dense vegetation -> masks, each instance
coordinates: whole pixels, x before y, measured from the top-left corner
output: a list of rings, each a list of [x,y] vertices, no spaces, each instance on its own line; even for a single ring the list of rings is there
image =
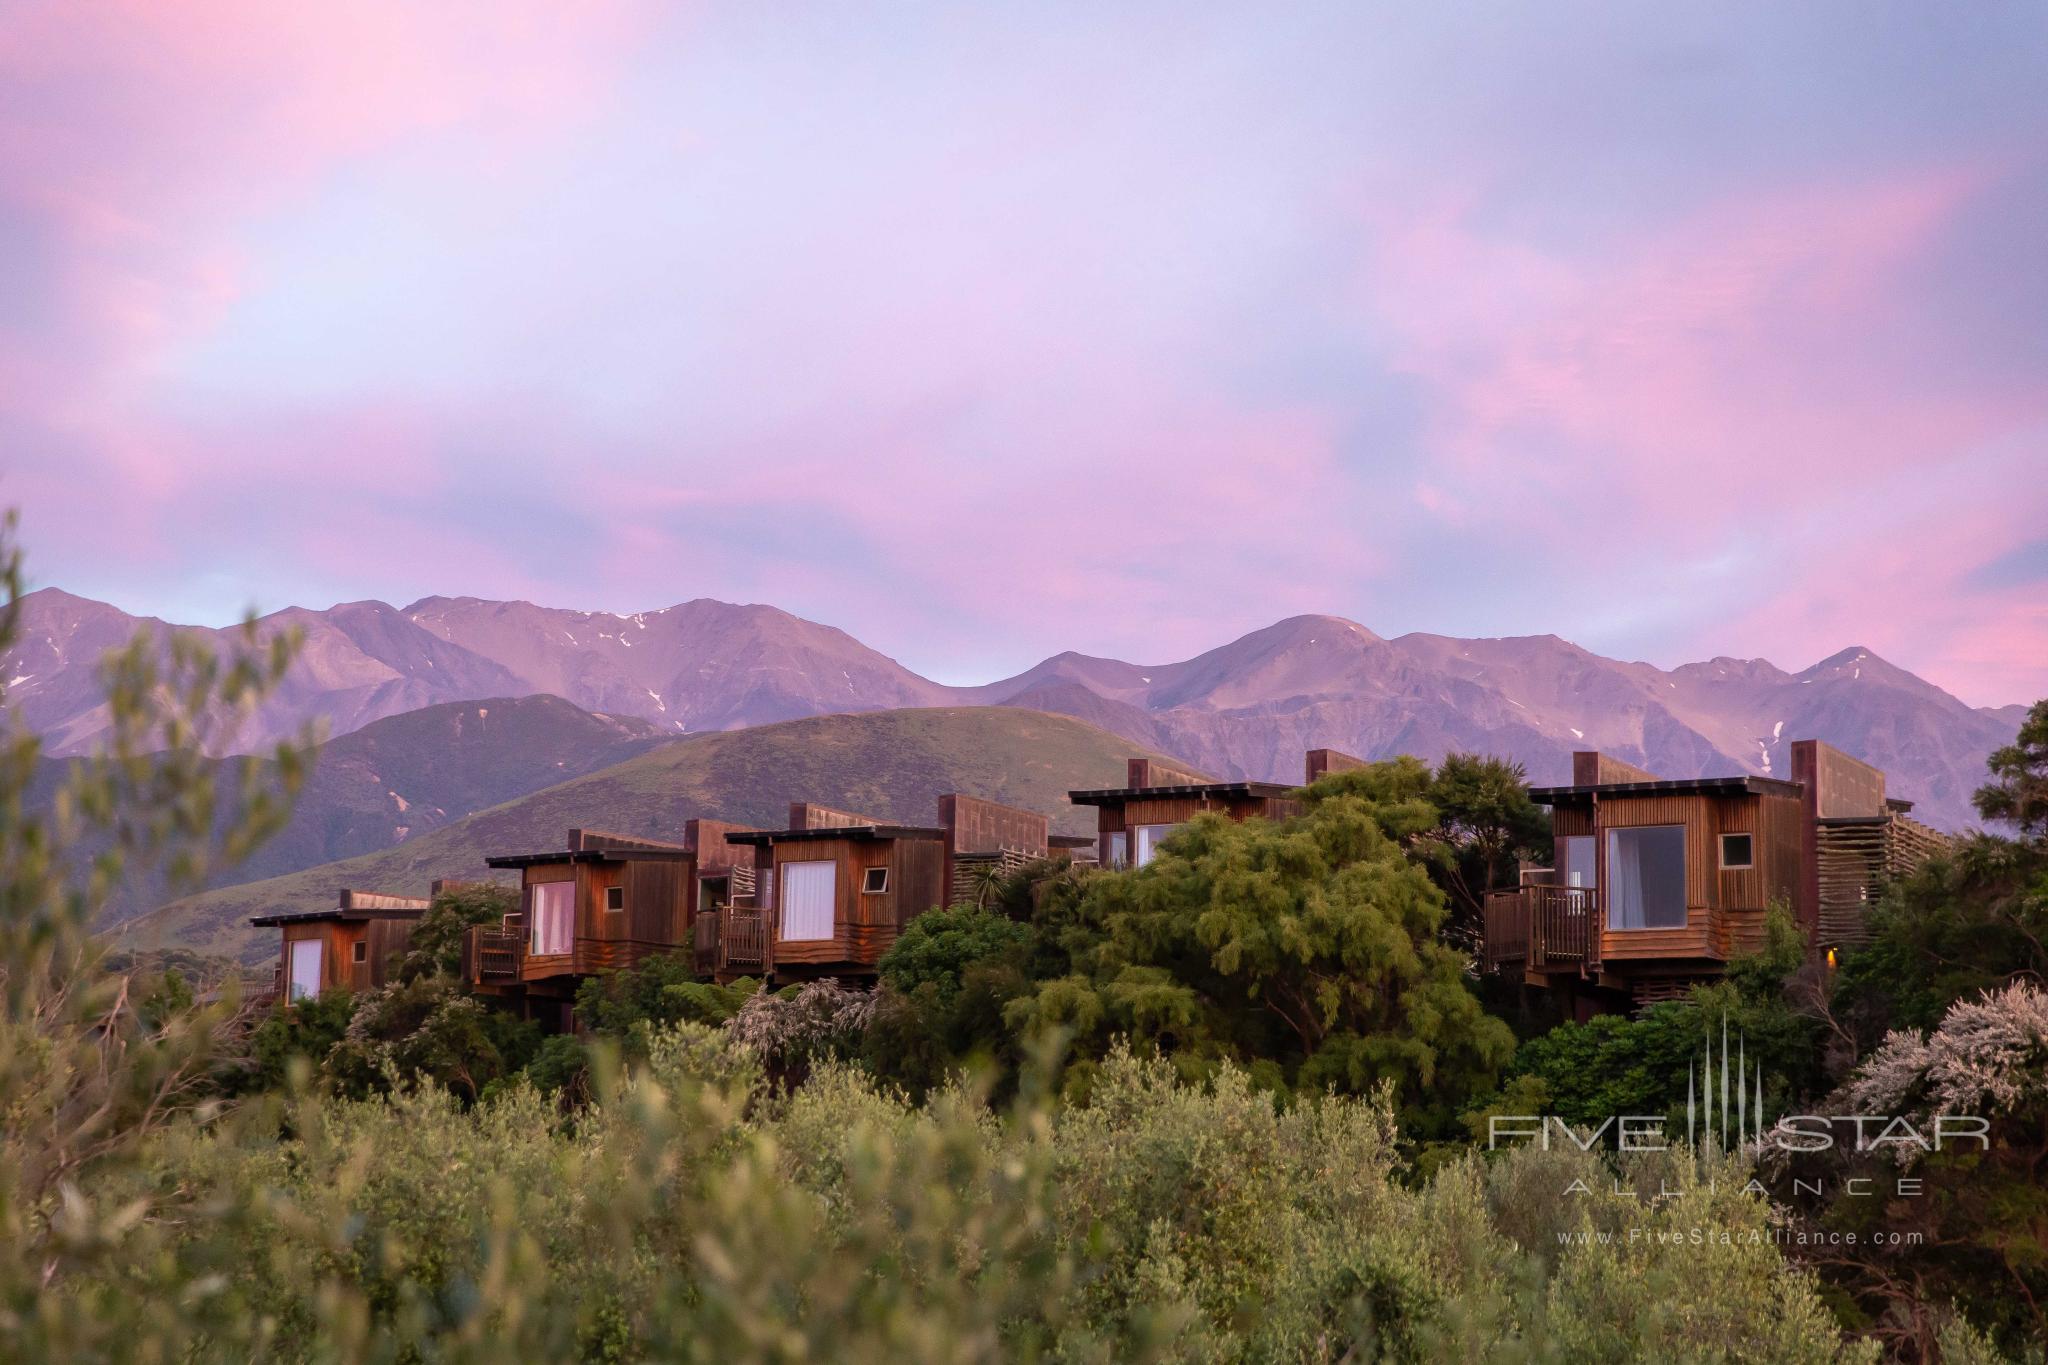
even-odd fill
[[[551,1036],[465,995],[453,977],[461,929],[505,909],[491,888],[459,888],[435,902],[392,986],[361,998],[335,994],[254,1018],[182,962],[110,958],[85,930],[110,887],[144,872],[188,882],[278,827],[304,764],[299,745],[242,768],[198,759],[208,720],[250,705],[287,665],[291,646],[253,640],[231,661],[131,650],[108,664],[115,736],[106,757],[76,766],[49,818],[19,799],[38,762],[34,739],[8,728],[0,764],[0,1360],[131,1360],[1753,1360],[1996,1359],[2040,1351],[2048,1228],[2039,1179],[2048,1131],[2048,1000],[2023,976],[2048,927],[2040,778],[2048,766],[2048,704],[1995,765],[1985,813],[2015,822],[1902,886],[1878,918],[1876,941],[1830,980],[1780,924],[1770,949],[1685,1003],[1555,1028],[1478,990],[1467,952],[1477,893],[1544,841],[1517,771],[1490,759],[1387,763],[1324,780],[1287,822],[1196,820],[1143,871],[1093,874],[1051,862],[914,923],[887,957],[875,991],[705,984],[673,957],[585,984],[579,1036]],[[1925,1201],[1761,1197],[1751,1156],[1687,1150],[1629,1153],[1471,1141],[1492,1112],[1554,1112],[1574,1121],[1670,1109],[1701,1041],[1726,1018],[1766,1060],[1780,1099],[1826,1112],[1989,1112],[2011,1136],[1988,1154],[1880,1155],[1926,1182]],[[1790,1233],[1880,1229],[1903,1221],[1932,1234],[1922,1247],[1813,1243]],[[1869,1174],[1872,1157],[1808,1177]]]

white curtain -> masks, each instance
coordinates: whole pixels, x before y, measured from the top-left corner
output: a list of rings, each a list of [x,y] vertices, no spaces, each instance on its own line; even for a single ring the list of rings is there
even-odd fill
[[[784,863],[780,865],[781,929],[780,937],[785,940],[830,940],[835,936],[836,862],[828,860]]]
[[[290,946],[288,1000],[316,997],[320,992],[323,956],[323,944],[318,940],[296,940]]]
[[[1107,837],[1107,865],[1113,868],[1122,868],[1128,860],[1127,846],[1127,835],[1121,831],[1110,833]]]
[[[1139,825],[1136,830],[1137,840],[1134,865],[1141,868],[1150,862],[1155,854],[1158,844],[1179,828],[1178,824]]]
[[[572,881],[536,883],[531,888],[531,919],[530,952],[535,955],[565,955],[571,952],[573,945],[575,885]]]

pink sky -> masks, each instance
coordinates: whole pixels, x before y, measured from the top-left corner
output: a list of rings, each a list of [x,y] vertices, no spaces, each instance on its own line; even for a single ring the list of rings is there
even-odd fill
[[[2048,695],[2048,107],[2039,98],[2048,16],[2025,8],[1949,21],[1909,6],[1739,4],[1661,15],[1572,6],[1007,8],[674,6],[651,3],[82,4],[29,0],[0,12],[0,502],[20,507],[35,579],[171,619],[223,621],[245,609],[466,593],[629,611],[700,596],[769,602],[841,626],[933,677],[979,682],[1066,647],[1146,661],[1180,657],[1300,610],[1345,614],[1383,633],[1559,634],[1604,653],[1657,661],[1758,654],[1794,669],[1859,643],[1981,705]]]

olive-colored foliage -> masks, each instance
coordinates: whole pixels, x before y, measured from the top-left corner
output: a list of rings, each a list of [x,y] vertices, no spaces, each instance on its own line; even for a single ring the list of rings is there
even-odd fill
[[[727,986],[697,979],[691,956],[685,952],[652,956],[629,968],[589,978],[577,989],[576,1017],[583,1028],[621,1040],[629,1040],[646,1029],[681,1022],[721,1024],[731,1019],[762,984],[754,978],[743,978]]]
[[[334,990],[279,1006],[265,1014],[249,1033],[249,1088],[262,1092],[284,1089],[296,1063],[318,1070],[347,1032],[359,1000],[346,990]]]
[[[1025,970],[1033,958],[1039,931],[1002,913],[969,905],[928,912],[911,922],[879,964],[880,982],[859,1051],[864,1064],[879,1078],[919,1098],[940,1087],[964,1068],[990,1071],[1000,1096],[1007,1097],[1022,1059],[1003,1017],[1009,1003],[1032,988]],[[1036,877],[1058,878],[1060,870],[1049,863],[993,885],[987,899],[999,906],[1019,903]]]
[[[441,887],[414,925],[406,955],[399,964],[398,979],[409,982],[423,976],[456,977],[460,972],[465,932],[474,925],[497,923],[519,909],[519,892],[514,888],[490,882],[466,882]]]
[[[1722,982],[1694,988],[1687,1000],[1656,1005],[1635,1016],[1605,1013],[1583,1023],[1567,1023],[1521,1044],[1508,1071],[1509,1079],[1534,1082],[1520,1093],[1543,1098],[1542,1110],[1510,1110],[1490,1099],[1479,1106],[1477,1118],[1491,1112],[1550,1113],[1576,1126],[1594,1128],[1625,1115],[1684,1113],[1689,1086],[1709,1044],[1718,1056],[1725,1040],[1747,1065],[1762,1072],[1766,1113],[1790,1112],[1795,1101],[1821,1089],[1819,1023],[1788,1003],[1787,982],[1805,968],[1802,940],[1788,912],[1775,906],[1767,918],[1767,947],[1755,954],[1732,961]]]
[[[359,1096],[396,1086],[430,1081],[469,1101],[526,1067],[538,1052],[542,1037],[540,1026],[503,1010],[490,1008],[445,977],[419,977],[364,994],[358,999],[344,1034],[323,1061],[323,1074],[345,1093]]]
[[[1842,1343],[1808,1277],[1784,1263],[1733,1167],[1665,1203],[1611,1190],[1616,1177],[1597,1155],[1523,1152],[1458,1162],[1417,1187],[1401,1180],[1394,1118],[1384,1102],[1339,1096],[1280,1107],[1229,1066],[1203,1087],[1119,1049],[1102,1059],[1088,1105],[1054,1109],[1029,1099],[1000,1116],[974,1091],[947,1088],[915,1107],[856,1070],[826,1063],[797,1091],[776,1093],[751,1051],[696,1025],[651,1033],[648,1057],[571,1121],[523,1084],[467,1107],[435,1087],[357,1101],[310,1093],[157,1134],[138,1163],[102,1173],[91,1197],[124,1207],[184,1209],[177,1220],[143,1214],[107,1234],[107,1252],[58,1279],[28,1312],[0,1322],[0,1351],[26,1358],[504,1361],[508,1359],[1342,1361],[1868,1360],[1868,1351]]]
[[[913,919],[879,961],[880,981],[903,995],[912,994],[930,985],[940,1005],[950,1005],[962,988],[964,974],[970,967],[996,959],[1021,959],[1033,938],[1029,926],[973,904],[929,911]]]
[[[1191,1074],[1226,1058],[1246,1066],[1258,1082],[1363,1095],[1391,1083],[1406,1123],[1433,1129],[1445,1126],[1468,1096],[1489,1086],[1514,1047],[1508,1028],[1483,1012],[1467,981],[1465,958],[1440,942],[1446,898],[1410,847],[1439,828],[1439,814],[1426,798],[1432,777],[1426,766],[1406,758],[1328,777],[1307,792],[1303,815],[1281,822],[1200,816],[1174,834],[1145,869],[1088,878],[1076,903],[1054,902],[1062,922],[1042,926],[1072,969],[1010,1004],[1008,1018],[1025,1033],[1056,1029],[1073,1037],[1085,1056],[1099,1056],[1118,1036],[1178,1057]]]

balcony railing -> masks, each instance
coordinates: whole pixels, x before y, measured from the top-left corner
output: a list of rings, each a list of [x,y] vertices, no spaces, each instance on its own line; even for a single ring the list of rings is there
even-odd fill
[[[764,968],[768,961],[768,911],[756,908],[726,907],[720,911],[720,957],[722,966]]]
[[[1532,971],[1591,970],[1599,965],[1600,931],[1596,894],[1592,888],[1526,885],[1513,890],[1489,893],[1484,901],[1484,963],[1489,971],[1520,966]]]
[[[515,917],[508,917],[507,923],[501,927],[482,925],[470,927],[464,937],[463,975],[472,984],[511,984],[519,981],[526,948],[526,936],[523,924],[514,923]]]

